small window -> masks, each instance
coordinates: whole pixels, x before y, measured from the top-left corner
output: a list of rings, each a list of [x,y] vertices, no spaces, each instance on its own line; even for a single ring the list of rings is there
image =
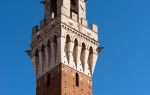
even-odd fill
[[[78,0],[71,0],[71,6],[70,13],[70,17],[73,17],[74,14],[76,18],[78,17],[79,10],[78,7]],[[76,17],[76,16],[77,16],[77,17]]]
[[[54,17],[57,17],[57,0],[50,0],[50,7],[52,14],[53,12]]]
[[[76,6],[76,4],[75,0],[71,0],[71,5]]]
[[[47,87],[50,87],[51,83],[51,75],[49,73],[47,76]]]
[[[76,86],[79,87],[79,75],[80,74],[76,73]]]

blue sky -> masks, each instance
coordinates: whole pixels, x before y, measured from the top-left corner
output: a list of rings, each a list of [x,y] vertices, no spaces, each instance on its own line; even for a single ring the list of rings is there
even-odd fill
[[[105,47],[103,51],[100,55],[98,59],[94,75],[93,82],[93,95],[150,95],[150,5],[149,7],[150,1],[148,0],[88,0],[87,9],[87,16],[89,23],[95,22],[99,27],[99,41],[101,45]],[[31,61],[24,51],[29,48],[31,37],[31,29],[33,25],[38,24],[43,17],[43,10],[40,4],[40,0],[1,0],[0,5],[0,44],[0,61],[0,91],[1,95],[35,95],[35,77],[32,66]]]

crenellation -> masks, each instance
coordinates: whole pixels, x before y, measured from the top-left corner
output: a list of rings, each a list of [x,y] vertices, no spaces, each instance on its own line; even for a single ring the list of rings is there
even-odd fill
[[[81,24],[86,27],[88,27],[88,21],[86,19],[82,18],[81,20]]]
[[[89,37],[91,37],[93,39],[94,38],[97,42],[98,40],[98,36],[97,32],[94,31],[89,29],[81,24],[71,19],[68,19],[70,18],[64,15],[61,15],[61,23],[63,23],[69,26],[71,27],[69,28],[72,28],[77,31],[82,33]],[[91,28],[92,29],[96,29],[96,25]],[[87,25],[86,24],[86,20],[84,18],[85,22],[83,24]],[[87,24],[88,26],[88,23]],[[97,30],[98,32],[98,29]]]
[[[69,34],[70,33],[74,34],[74,37],[84,38],[84,40],[87,39],[85,40],[90,42],[92,41],[93,44],[98,46],[98,40],[97,42],[94,38],[93,40],[93,36],[92,38],[86,35],[85,34],[78,31],[74,29],[73,29],[70,27],[63,24],[62,25],[62,29],[66,29],[62,31],[66,31],[67,33],[67,30]],[[69,28],[69,29],[68,30],[68,28]]]
[[[37,32],[38,30],[38,26],[36,24],[32,29],[32,34]]]
[[[91,26],[91,30],[97,33],[98,31],[98,26],[96,24],[92,24]]]
[[[46,20],[44,19],[40,21],[40,29],[43,29],[46,24]]]
[[[45,29],[43,29],[36,32],[39,33],[40,33],[37,39],[37,35],[36,34],[36,38],[34,38],[31,44],[31,47],[34,48],[37,44],[46,40],[47,39],[51,38],[52,39],[54,35],[57,35],[59,38],[60,34],[59,36],[60,27],[61,26],[57,25],[50,30],[52,31],[47,32],[43,31],[43,32],[41,31]],[[54,31],[56,32],[53,32]]]
[[[44,36],[41,36],[41,38],[38,38],[38,40],[36,40],[37,43],[39,43],[39,42],[37,42],[37,41],[40,41],[40,42],[44,40],[44,38],[50,37],[51,38],[50,35],[52,36],[53,32],[52,31],[56,31],[57,30],[57,31],[60,31],[61,30],[60,28],[59,25],[57,27],[53,28],[53,30],[51,30],[50,32],[47,32],[47,33],[41,32],[41,34],[40,35],[44,35]],[[78,35],[78,37],[83,37],[86,38],[86,40],[89,40],[89,41],[92,40],[92,43],[95,43],[96,45],[99,45],[97,44],[97,41],[95,41],[95,39],[92,38],[89,38],[89,36],[84,37],[84,34],[83,33],[80,33],[80,36]],[[71,31],[75,33],[74,35],[76,35],[76,32],[78,32],[79,33],[77,30],[72,30],[71,27],[66,26],[66,28],[64,27],[63,23],[61,26],[62,26],[62,29],[63,27],[66,29],[71,32]],[[33,43],[32,44],[34,44],[35,42],[33,41]],[[36,33],[38,33],[37,31]],[[68,29],[69,28],[69,30]],[[46,36],[48,36],[46,37]],[[67,28],[68,27],[68,28]],[[57,33],[57,32],[56,32]],[[83,36],[82,36],[83,35]],[[88,38],[87,37],[88,37]]]

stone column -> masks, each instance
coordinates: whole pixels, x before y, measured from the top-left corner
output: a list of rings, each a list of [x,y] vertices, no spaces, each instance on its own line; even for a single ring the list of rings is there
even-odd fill
[[[89,54],[89,50],[86,49],[85,51],[85,55],[84,66],[84,72],[86,75],[90,75],[89,64],[88,60]]]
[[[65,48],[65,44],[66,38],[62,36],[61,39],[61,63],[68,65],[67,56],[66,55]]]
[[[36,76],[37,79],[38,70],[39,64],[39,58],[38,54],[36,55],[35,53],[32,57],[32,62]]]
[[[44,68],[44,72],[47,72],[49,70],[50,62],[50,53],[49,49],[51,48],[47,47],[45,49],[45,58],[46,56],[45,61]]]
[[[55,52],[56,54],[54,47],[55,49],[54,44],[56,43],[52,42],[50,45],[51,47],[51,63],[50,61],[51,65],[50,68],[53,68],[55,65]]]
[[[73,56],[73,53],[74,43],[70,41],[69,43],[68,43],[70,47],[69,48],[68,52],[69,60],[68,59],[69,65],[73,68],[77,67],[75,65],[75,64]]]
[[[78,50],[78,46],[74,46],[73,53],[74,61],[77,68],[77,58]]]
[[[91,68],[92,73],[91,71],[92,75],[93,74],[97,60],[98,55],[95,53],[93,53],[93,64]]]
[[[61,45],[61,37],[57,38],[57,52],[56,56],[57,54],[56,59],[56,63],[57,65],[60,64],[61,60],[61,48],[62,50]]]
[[[36,64],[36,56],[33,56],[32,58],[32,62],[34,69],[35,73],[37,73],[36,69],[37,71]]]
[[[81,51],[82,47],[78,45],[78,49],[77,58],[77,70],[81,72],[83,72],[83,68],[80,57],[81,55]]]
[[[38,72],[38,76],[36,77],[40,77],[42,75],[42,71],[43,59],[43,51],[40,51],[39,54],[39,61]]]

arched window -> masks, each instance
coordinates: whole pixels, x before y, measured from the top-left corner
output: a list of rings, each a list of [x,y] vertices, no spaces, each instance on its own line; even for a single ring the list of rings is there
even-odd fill
[[[47,76],[47,87],[50,87],[51,83],[51,75],[49,73]]]
[[[79,87],[79,75],[80,74],[76,73],[76,86]]]
[[[54,17],[58,16],[57,15],[57,0],[50,0],[50,7],[51,13],[54,13]]]
[[[65,48],[66,56],[69,63],[69,57],[70,45],[70,40],[71,42],[70,37],[71,36],[67,35],[66,38]]]
[[[76,1],[75,0],[71,0],[71,5],[76,6]]]
[[[71,5],[70,9],[71,7],[70,12],[70,17],[74,20],[78,21],[78,15],[79,11],[78,7],[79,9],[78,4],[78,0],[71,0]]]
[[[74,61],[77,66],[77,60],[78,54],[77,56],[78,52],[78,40],[76,38],[74,42],[74,47],[73,51]]]

